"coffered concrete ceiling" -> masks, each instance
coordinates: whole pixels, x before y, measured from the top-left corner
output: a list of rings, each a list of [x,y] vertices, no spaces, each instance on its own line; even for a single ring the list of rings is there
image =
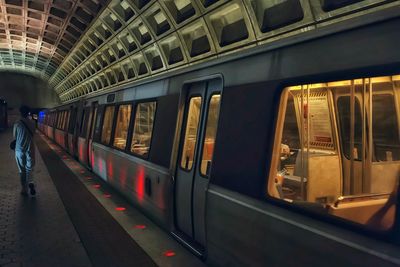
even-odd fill
[[[52,76],[70,50],[80,38],[82,34],[104,8],[107,4],[109,0],[0,0],[1,13],[0,14],[0,69],[28,72],[32,73],[46,80]]]
[[[111,90],[124,85],[143,81],[157,75],[235,53],[258,46],[267,46],[279,40],[302,34],[338,22],[384,10],[398,8],[400,1],[389,0],[202,0],[0,0],[0,69],[28,72],[33,73],[48,81],[63,102],[72,101],[78,98]]]

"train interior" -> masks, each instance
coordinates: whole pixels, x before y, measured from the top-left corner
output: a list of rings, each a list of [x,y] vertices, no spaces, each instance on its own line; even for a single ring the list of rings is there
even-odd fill
[[[281,101],[281,113],[278,123],[278,129],[274,154],[272,179],[269,185],[269,195],[295,204],[317,208],[320,212],[340,217],[376,230],[388,230],[393,226],[395,218],[396,196],[399,189],[400,154],[399,128],[400,112],[400,76],[388,76],[313,84],[292,86],[285,89]]]

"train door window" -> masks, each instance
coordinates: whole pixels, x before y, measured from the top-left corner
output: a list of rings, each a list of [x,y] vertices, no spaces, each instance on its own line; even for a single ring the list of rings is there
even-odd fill
[[[92,139],[94,135],[94,130],[96,125],[97,113],[98,108],[97,103],[95,107],[94,105],[94,108],[92,122],[90,134],[90,138]]]
[[[208,176],[212,160],[212,156],[213,154],[216,134],[219,115],[220,94],[216,94],[211,97],[208,110],[206,125],[205,137],[203,142],[202,157],[200,169],[200,173],[205,176]]]
[[[63,130],[67,131],[68,129],[69,122],[70,118],[70,111],[68,111],[70,110],[66,111],[66,117],[65,122],[63,128]]]
[[[189,105],[187,122],[186,126],[185,135],[181,155],[181,160],[180,167],[186,170],[191,170],[194,160],[194,153],[196,145],[197,136],[200,118],[202,97],[198,96],[190,98]]]
[[[107,106],[105,110],[103,124],[101,136],[101,142],[104,144],[109,145],[110,143],[112,130],[114,115],[115,110],[115,106]]]
[[[64,126],[66,122],[67,116],[67,112],[65,111],[63,111],[63,116],[62,123],[60,129],[63,130],[64,130]]]
[[[65,111],[61,111],[60,115],[61,113],[61,118],[59,126],[59,129],[62,130],[65,120]]]
[[[90,111],[87,119],[85,131],[87,137],[90,138],[89,135],[90,134],[93,121],[93,118],[92,118],[94,111],[93,113],[93,108],[90,108]]]
[[[63,117],[63,113],[61,110],[58,114],[60,115],[58,115],[57,128],[60,129],[62,122]]]
[[[54,127],[55,128],[57,124],[57,121],[58,115],[55,111],[53,114],[52,127]]]
[[[390,230],[394,224],[396,208],[396,194],[399,188],[400,154],[399,129],[398,124],[399,116],[397,95],[400,88],[395,86],[394,76],[304,85],[287,87],[282,95],[280,114],[277,125],[276,138],[268,188],[269,195],[295,205],[347,220],[367,228],[380,231]]]
[[[64,117],[64,113],[65,112],[61,111],[59,113],[59,118],[57,128],[60,129],[61,129],[61,128],[63,121]]]
[[[60,127],[61,122],[62,118],[62,112],[57,112],[57,121],[56,128],[59,129]]]
[[[55,115],[54,123],[54,128],[57,128],[58,127],[58,123],[60,119],[59,112],[55,112],[55,113],[54,117]]]
[[[89,123],[90,118],[90,115],[89,108],[85,108],[85,110],[81,127],[81,131],[80,136],[86,138],[87,130],[87,128],[89,127],[90,121]]]
[[[118,148],[121,149],[125,149],[127,138],[131,113],[131,105],[120,105],[118,109],[118,112],[116,126],[113,145]]]
[[[67,116],[67,112],[65,111],[63,111],[62,122],[60,126],[60,129],[63,130],[64,128],[64,127],[66,120]]]
[[[64,130],[65,121],[67,120],[67,111],[63,111],[62,121],[61,122],[60,129],[63,130]]]
[[[135,117],[134,127],[131,145],[130,151],[135,154],[143,157],[147,157],[149,152],[151,141],[153,129],[155,113],[156,109],[156,101],[146,102],[137,104],[136,108]]]
[[[58,128],[59,123],[60,119],[60,115],[59,112],[56,112],[55,115],[56,119],[55,117],[55,123],[54,127],[57,128]]]
[[[82,112],[80,120],[79,129],[79,135],[82,136],[83,130],[84,121],[86,110],[87,109],[83,109]]]
[[[71,112],[69,124],[68,129],[70,134],[73,134],[75,129],[76,124],[77,112],[77,108],[74,108]]]

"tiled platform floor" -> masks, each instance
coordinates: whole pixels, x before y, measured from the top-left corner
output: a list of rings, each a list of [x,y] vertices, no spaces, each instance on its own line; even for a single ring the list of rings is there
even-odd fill
[[[80,266],[92,266],[86,252],[68,215],[38,151],[36,149],[36,164],[34,172],[38,194],[36,198],[31,198],[20,195],[20,185],[18,173],[13,151],[8,149],[12,136],[11,129],[0,133],[0,266],[5,267],[17,266],[30,267],[63,266],[67,267]]]
[[[77,179],[96,200],[123,229],[130,237],[135,242],[144,250],[159,267],[203,267],[207,265],[176,241],[168,232],[162,229],[143,214],[99,177],[85,168],[60,147],[39,132],[37,141],[41,148],[48,146],[57,156],[52,155],[48,149],[46,153],[46,160],[51,166],[49,168],[53,169],[59,160],[69,169],[63,172],[64,175],[63,180],[67,179],[67,174],[70,170],[76,176],[67,183],[73,183]],[[103,254],[107,252],[109,258],[115,257],[115,253],[122,253],[118,248],[121,242],[114,244],[112,249],[104,250],[101,256],[96,256],[92,261],[94,265],[97,262],[99,257],[104,258],[103,262],[108,260]],[[95,235],[96,242],[101,243],[101,239],[107,238],[104,230],[101,236]],[[82,234],[82,241],[84,245],[92,243],[85,238],[87,231]],[[91,221],[96,222],[91,228],[104,223],[96,217]],[[88,254],[92,260],[93,248],[90,244],[88,248]],[[78,225],[82,222],[76,222],[78,233],[83,230]],[[129,254],[135,261],[136,258],[134,250]],[[75,217],[72,210],[70,215],[73,222]],[[55,169],[59,171],[66,168],[59,166]],[[59,180],[57,175],[52,180]],[[92,205],[91,210],[84,213],[92,213]],[[123,212],[117,209],[123,207]],[[101,250],[99,246],[95,251]],[[136,264],[132,266],[145,266]],[[60,198],[65,198],[63,193]],[[112,267],[116,267],[114,261]],[[48,144],[44,145],[43,141]],[[68,211],[68,203],[66,206]],[[54,163],[49,162],[53,160]]]
[[[9,144],[12,139],[11,130],[0,132],[0,267],[19,266],[27,267],[68,266],[108,266],[112,267],[129,266],[151,266],[155,264],[161,267],[178,267],[182,266],[201,267],[206,266],[203,262],[183,247],[165,231],[161,229],[131,205],[98,177],[87,170],[53,142],[37,131],[36,142],[41,149],[36,149],[36,156],[35,177],[38,194],[37,198],[29,198],[20,195],[20,187],[18,174],[13,151],[8,149]],[[128,255],[121,253],[125,250],[119,246],[128,244],[126,237],[122,238],[125,242],[114,240],[116,236],[108,236],[105,232],[113,234],[118,229],[114,228],[104,231],[99,225],[105,224],[109,226],[112,220],[116,221],[130,239],[139,245],[141,249],[128,249]],[[83,207],[90,205],[90,212],[86,211],[82,212],[82,207],[71,206],[71,198],[74,193],[79,200],[85,199]],[[76,192],[77,187],[69,192],[63,192],[66,186],[59,188],[60,179],[67,183],[68,188],[72,187],[71,183],[80,183],[82,188]],[[137,257],[136,252],[142,249],[155,262],[142,261],[146,256]],[[94,213],[94,207],[99,205],[109,214],[110,218],[104,219],[104,212]],[[122,206],[127,208],[122,212],[115,209]],[[100,227],[98,233],[92,231],[95,227]],[[82,220],[76,220],[76,212]],[[86,227],[81,226],[86,219]],[[88,218],[81,217],[88,213]],[[129,262],[134,264],[125,265]],[[46,157],[44,161],[41,156]],[[101,242],[106,239],[106,243]]]

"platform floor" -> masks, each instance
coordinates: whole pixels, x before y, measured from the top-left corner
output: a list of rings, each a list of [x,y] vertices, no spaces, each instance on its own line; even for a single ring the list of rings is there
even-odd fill
[[[46,167],[37,150],[36,152],[36,165],[34,171],[38,194],[37,198],[31,198],[20,195],[21,188],[13,151],[9,150],[9,144],[12,139],[12,134],[10,130],[0,133],[0,266],[6,267],[19,266],[92,266],[86,251],[68,215],[48,172]]]
[[[58,146],[39,132],[36,137],[37,150],[35,172],[34,172],[38,195],[34,198],[25,197],[19,194],[20,190],[19,180],[13,152],[7,148],[12,139],[11,131],[0,132],[0,266],[110,266],[114,267],[133,266],[205,266],[203,262],[174,240],[168,233],[161,229],[121,197],[98,177],[86,169]],[[116,209],[122,207],[123,211]]]

